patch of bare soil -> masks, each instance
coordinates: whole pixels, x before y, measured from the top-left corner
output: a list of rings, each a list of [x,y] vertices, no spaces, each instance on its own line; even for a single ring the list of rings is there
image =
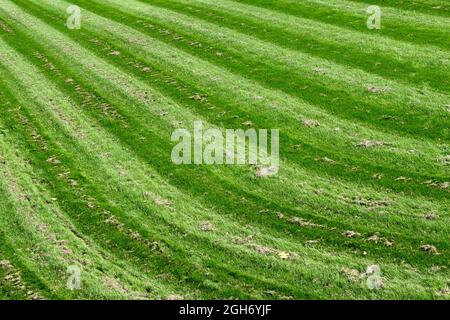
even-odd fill
[[[383,199],[379,200],[375,200],[363,198],[360,196],[355,196],[350,199],[344,198],[344,201],[359,205],[365,207],[369,208],[368,209],[372,210],[376,208],[385,207],[389,206],[389,202],[388,201]]]
[[[323,226],[301,218],[297,217],[291,217],[287,219],[289,220],[288,221],[293,224],[305,227],[312,227],[319,228],[323,227]]]
[[[199,228],[201,231],[210,232],[215,231],[216,229],[214,225],[210,222],[208,221],[204,221],[199,224]]]
[[[13,288],[19,292],[25,292],[28,298],[32,300],[42,300],[43,298],[37,293],[29,289],[22,279],[19,271],[17,271],[11,263],[7,260],[0,260],[0,267],[5,271],[5,275],[3,280],[9,283]]]
[[[346,268],[345,267],[340,270],[340,273],[346,277],[351,282],[355,282],[360,280],[361,276],[360,272],[358,270],[354,269]]]
[[[124,293],[125,293],[129,292],[128,288],[122,284],[116,279],[112,277],[106,276],[103,279],[103,284],[104,282],[105,286],[114,291],[118,291]]]
[[[381,146],[385,145],[386,143],[381,141],[363,140],[355,145],[355,146],[365,148],[369,148]]]
[[[243,245],[256,251],[257,253],[265,255],[270,255],[275,256],[283,260],[294,259],[298,257],[298,254],[293,252],[288,252],[280,250],[270,247],[258,244],[254,242],[252,234],[248,236],[244,238],[238,237],[234,237],[233,236],[232,241],[234,244]]]
[[[440,162],[445,166],[446,166],[450,165],[450,155],[447,155],[443,157],[437,160],[439,160],[439,162]]]
[[[144,197],[146,197],[151,198],[156,205],[166,207],[170,207],[172,206],[172,202],[169,200],[161,197],[151,192],[145,192],[143,193]]]
[[[313,69],[314,72],[320,75],[322,75],[326,74],[326,70],[325,69],[320,67],[317,67]]]
[[[373,242],[377,244],[379,243],[383,243],[384,245],[388,247],[392,247],[394,245],[394,241],[392,241],[380,236],[378,233],[375,233],[367,239],[369,242]]]
[[[384,87],[378,87],[373,85],[369,85],[367,88],[368,92],[378,94],[382,94],[387,92],[391,89]]]
[[[425,214],[425,219],[428,220],[435,220],[436,218],[436,214],[432,211],[430,211]]]
[[[447,189],[450,187],[450,182],[444,181],[446,182],[437,182],[432,180],[428,180],[421,183],[430,186],[431,186],[446,190]]]
[[[357,232],[351,230],[347,230],[342,233],[343,236],[350,238],[354,238],[360,236],[361,236],[361,234]]]
[[[439,253],[436,247],[432,245],[426,244],[421,246],[420,247],[421,250],[430,254],[440,255],[439,254]]]
[[[309,119],[303,119],[302,122],[302,124],[308,127],[312,128],[320,126],[320,124],[317,120]]]

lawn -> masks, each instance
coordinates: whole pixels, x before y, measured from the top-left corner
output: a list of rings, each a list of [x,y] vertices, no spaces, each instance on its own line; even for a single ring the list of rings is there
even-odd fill
[[[318,0],[78,0],[0,0],[0,299],[450,299],[450,4],[445,0],[376,1]],[[195,120],[207,127],[225,129],[279,129],[280,164],[277,174],[264,176],[259,165],[174,164],[170,156],[176,143],[170,137],[177,128],[193,129]],[[369,5],[381,7],[381,29],[368,29]],[[80,27],[70,28],[70,8],[80,8]]]

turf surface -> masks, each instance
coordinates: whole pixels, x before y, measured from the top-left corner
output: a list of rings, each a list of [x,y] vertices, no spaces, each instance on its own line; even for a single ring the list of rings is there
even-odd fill
[[[449,299],[450,159],[450,7],[447,0],[394,1],[294,0],[72,0],[0,0],[0,299]],[[192,128],[194,121],[221,128],[241,128],[250,122],[257,129],[280,128],[280,174],[264,178],[257,177],[255,166],[197,165],[173,165],[170,156],[174,143],[169,139],[175,128]],[[366,7],[378,3],[382,9],[382,30],[368,30]],[[71,3],[81,8],[81,30],[69,30],[65,25]],[[367,267],[375,264],[381,269],[382,288],[367,288]],[[81,267],[82,289],[67,289],[68,266]]]

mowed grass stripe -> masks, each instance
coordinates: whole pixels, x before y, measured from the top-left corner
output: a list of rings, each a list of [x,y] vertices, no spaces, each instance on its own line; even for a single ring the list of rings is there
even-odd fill
[[[273,42],[279,46],[314,55],[340,64],[347,65],[394,80],[408,82],[416,86],[421,85],[429,86],[446,93],[448,86],[441,79],[448,79],[445,67],[438,59],[436,63],[426,63],[434,55],[428,47],[429,52],[418,67],[416,60],[411,60],[399,57],[399,51],[395,43],[385,44],[379,42],[384,39],[380,36],[372,36],[371,42],[359,43],[355,41],[360,35],[354,31],[346,41],[341,41],[322,25],[323,32],[318,31],[310,27],[309,19],[302,23],[299,18],[277,19],[267,12],[262,17],[255,14],[254,10],[247,9],[248,13],[232,8],[223,8],[212,3],[176,1],[172,2],[151,0],[146,2],[178,11],[183,14],[188,14],[196,17],[258,38],[265,41]],[[340,30],[338,34],[347,34],[345,30]],[[301,25],[291,21],[300,20]],[[401,52],[405,52],[405,48]]]
[[[179,234],[173,230],[171,231],[165,231],[161,230],[162,234],[171,235],[177,239],[177,244],[179,241],[179,237],[181,237],[181,234]],[[186,216],[181,218],[174,218],[173,221],[179,221],[181,222],[186,221]],[[190,256],[194,253],[193,248],[191,243],[188,247]],[[123,208],[123,211],[129,214],[132,212],[133,208]],[[112,197],[113,191],[111,190],[104,190],[103,193],[108,194]],[[179,266],[177,267],[173,267],[173,270],[177,270],[177,272],[182,272],[182,268]],[[96,141],[103,141],[108,140],[104,137],[102,138],[96,139]],[[63,100],[52,97],[52,100],[58,101],[59,100],[61,104]],[[123,190],[119,190],[119,194],[123,195],[127,191]],[[192,277],[195,277],[195,274],[193,270],[189,270]],[[62,119],[64,121],[69,121],[69,118],[67,116]],[[95,150],[97,154],[104,154],[101,151]],[[190,209],[186,212],[191,214],[194,212]],[[78,128],[78,131],[81,135],[84,132]],[[216,250],[212,252],[223,252],[223,250]],[[179,210],[176,212],[182,213],[185,211],[183,210]],[[111,159],[112,162],[117,162],[117,159]],[[235,226],[229,230],[236,230],[236,226]],[[169,265],[166,260],[165,268]],[[94,146],[91,146],[90,150],[94,150]],[[178,256],[181,256],[181,252],[177,252]],[[114,180],[110,178],[105,180],[109,181]],[[59,141],[63,140],[60,136],[58,140]],[[73,154],[71,158],[77,158]],[[45,127],[52,127],[50,124]],[[91,161],[92,164],[96,163],[95,161]],[[67,149],[65,153],[70,153]],[[110,163],[109,167],[114,166]],[[101,176],[97,179],[102,180]],[[97,171],[98,169],[98,160],[97,162]],[[207,215],[210,217],[213,215],[209,214]],[[147,225],[145,226],[148,228],[151,226]],[[185,261],[184,263],[185,267],[187,264]],[[93,179],[92,175],[89,179]],[[169,239],[165,239],[165,241],[169,241]],[[154,256],[152,260],[156,260]],[[257,266],[253,264],[253,268]],[[206,289],[204,289],[204,293],[206,293]],[[107,149],[112,151],[112,148]],[[150,267],[155,269],[155,266]],[[99,174],[98,170],[96,174]],[[122,199],[123,202],[126,199]],[[184,257],[185,260],[188,257]],[[226,258],[225,261],[229,261]],[[280,272],[283,274],[286,272]],[[155,222],[153,219],[153,223]],[[92,219],[92,217],[89,218]],[[198,243],[198,241],[195,242]],[[225,288],[222,289],[225,290]]]
[[[236,270],[232,270],[232,267],[231,269],[229,265],[227,269],[226,269],[228,273],[231,272],[235,273],[237,272]],[[253,277],[252,276],[253,280],[253,285],[255,281],[256,280],[258,280]],[[192,246],[190,252],[192,255],[193,253]],[[287,270],[285,270],[281,273],[284,274],[287,272]],[[220,250],[217,250],[213,252],[219,251],[220,252],[224,252]],[[306,292],[302,295],[305,296],[307,294]],[[252,264],[253,267],[256,267],[254,266],[256,265]],[[235,274],[235,277],[237,277],[237,274]],[[236,230],[235,226],[233,229]],[[207,215],[210,217],[211,217],[211,215]],[[211,265],[211,263],[207,263],[210,265]],[[295,275],[298,276],[298,274]],[[191,275],[194,276],[196,275]],[[293,280],[288,280],[291,281]],[[284,282],[279,282],[282,283]],[[309,296],[312,297],[314,296]]]
[[[333,61],[336,60],[360,68],[368,68],[364,64],[375,65],[382,62],[378,69],[373,68],[373,73],[385,71],[385,75],[395,79],[395,74],[391,73],[389,69],[402,70],[401,75],[406,76],[409,82],[429,84],[445,92],[447,88],[433,78],[433,75],[443,80],[448,79],[449,61],[449,50],[444,50],[432,46],[429,42],[425,45],[414,44],[390,39],[381,34],[373,32],[368,34],[314,21],[310,19],[296,17],[249,5],[238,4],[232,1],[186,0],[145,0],[144,2],[176,9],[181,13],[190,12],[198,17],[203,19],[214,20],[223,27],[230,25],[233,29],[273,41],[282,46],[288,46],[296,50],[309,52],[323,57]],[[353,64],[350,56],[355,56]],[[360,24],[366,28],[364,21]],[[279,40],[285,39],[284,43]]]
[[[38,296],[31,292],[28,298],[55,298],[62,299],[91,298],[107,298],[111,299],[141,297],[133,291],[116,291],[107,286],[107,279],[112,279],[113,274],[136,283],[141,280],[135,276],[139,274],[129,265],[122,261],[115,255],[110,255],[102,249],[98,247],[87,237],[80,236],[75,227],[51,197],[51,193],[45,187],[39,174],[32,172],[32,168],[12,153],[18,151],[25,156],[29,152],[21,145],[24,137],[13,133],[9,130],[6,139],[8,144],[2,145],[5,172],[8,172],[7,185],[11,191],[4,194],[11,199],[17,199],[16,208],[4,211],[4,218],[10,217],[11,221],[2,223],[9,226],[6,230],[12,231],[8,236],[10,246],[15,254],[10,253],[6,258],[15,266],[19,258],[32,268],[36,276],[25,283],[25,287],[36,282],[40,278],[48,281],[44,291],[40,290]],[[82,269],[83,277],[83,296],[76,290],[68,290],[66,283],[68,278],[67,267],[75,265]],[[8,250],[6,244],[1,250]],[[5,112],[13,112],[10,108]]]
[[[446,27],[448,15],[443,17],[402,10],[400,8],[392,9],[384,5],[384,3],[369,3],[361,4],[350,1],[325,1],[321,0],[301,1],[297,1],[283,0],[275,2],[264,0],[237,0],[236,2],[264,8],[289,15],[314,20],[352,30],[356,30],[368,34],[378,33],[395,40],[403,41],[425,45],[432,45],[447,50],[449,49],[448,39],[450,35]],[[367,25],[367,20],[369,15],[366,11],[368,7],[376,4],[381,8],[382,14],[382,27],[380,31],[368,30]]]
[[[89,238],[100,247],[111,251],[110,258],[114,257],[115,263],[120,266],[120,258],[128,262],[123,267],[130,271],[135,268],[135,278],[138,273],[142,279],[146,271],[156,272],[154,267],[146,269],[150,261],[154,262],[159,260],[155,254],[144,254],[151,249],[146,245],[133,243],[134,238],[130,236],[131,232],[123,227],[118,230],[117,226],[120,222],[114,217],[114,213],[118,214],[119,210],[114,210],[103,197],[95,193],[96,189],[89,185],[88,179],[83,178],[87,172],[77,172],[77,165],[72,163],[70,159],[64,159],[63,154],[70,158],[76,158],[66,149],[58,149],[56,141],[47,142],[51,147],[47,147],[45,152],[39,152],[41,145],[29,144],[29,158],[33,160],[34,168],[42,171],[40,179],[44,181],[50,181],[48,186],[52,193],[51,199],[56,199],[77,228],[77,233]],[[39,119],[34,111],[30,111],[32,115],[27,118],[10,120],[9,129],[19,131],[24,125],[34,120],[33,129],[33,135],[44,137],[49,134],[37,125]],[[77,188],[64,179],[59,178],[61,174],[67,173],[69,169],[71,181],[75,181],[82,186]],[[45,160],[58,154],[60,165],[56,166]],[[33,141],[33,136],[24,132],[22,137]],[[60,143],[65,139],[59,135],[57,139]],[[95,211],[89,203],[99,206]],[[56,126],[47,124],[46,128],[53,128]],[[87,163],[95,167],[96,161]],[[167,260],[160,265],[168,266]],[[83,154],[79,149],[74,154]],[[108,194],[107,190],[103,190],[102,194]],[[113,223],[106,223],[107,218]],[[25,107],[25,103],[19,105]]]
[[[448,140],[448,127],[445,120],[449,117],[445,107],[448,97],[431,91],[423,92],[422,89],[395,84],[385,79],[371,76],[357,70],[348,74],[344,84],[342,80],[345,67],[338,67],[323,60],[319,61],[298,55],[294,52],[255,41],[248,37],[240,37],[236,34],[208,24],[203,27],[176,18],[176,14],[158,15],[165,23],[162,27],[154,26],[149,30],[149,23],[154,24],[158,9],[135,10],[134,16],[126,20],[127,24],[150,35],[167,41],[189,53],[200,55],[204,59],[246,77],[254,79],[266,86],[285,91],[290,94],[340,116],[354,120],[363,121],[367,125],[380,129],[394,131],[398,134],[417,136],[421,138],[442,138]],[[118,14],[115,9],[111,10],[106,15],[103,3],[96,8],[92,3],[77,2],[108,18],[113,18],[117,21],[124,21],[126,13]],[[392,92],[380,95],[372,94],[367,89],[372,85],[382,88],[392,88]],[[326,75],[319,75],[314,71],[319,66],[325,70]],[[142,11],[149,15],[146,22],[134,23],[142,19]],[[223,56],[217,57],[216,52],[220,52]],[[406,101],[405,96],[414,97]],[[183,25],[183,27],[173,27],[177,25]]]
[[[53,25],[59,25],[57,23]],[[106,54],[106,53],[105,52],[105,54]],[[415,142],[414,141],[414,143],[415,143]]]
[[[433,15],[446,17],[450,16],[450,7],[445,0],[423,0],[417,1],[399,2],[395,0],[375,0],[374,3],[382,6],[391,8],[397,10],[407,11],[411,11],[412,17],[416,12],[423,13],[429,15]],[[347,5],[352,2],[355,2],[364,6],[373,4],[365,0],[352,0],[344,2]]]
[[[253,263],[252,265],[254,266]],[[235,227],[234,226],[234,228],[235,228]]]
[[[24,43],[27,43],[29,41],[24,41]],[[151,140],[153,139],[148,139]],[[145,152],[145,151],[144,150],[144,152]],[[242,196],[242,193],[241,194]]]

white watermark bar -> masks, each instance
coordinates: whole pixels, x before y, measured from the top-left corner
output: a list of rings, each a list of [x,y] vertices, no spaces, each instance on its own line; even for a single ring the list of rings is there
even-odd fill
[[[209,128],[205,130],[204,125],[202,121],[194,121],[192,132],[187,129],[181,128],[177,129],[172,133],[171,140],[177,143],[172,150],[171,158],[173,163],[179,165],[183,164],[188,165],[192,164],[197,165],[259,165],[271,168],[270,171],[273,175],[277,173],[280,165],[279,154],[279,146],[280,138],[278,129],[261,129],[257,130],[253,128],[241,129],[229,129]]]

